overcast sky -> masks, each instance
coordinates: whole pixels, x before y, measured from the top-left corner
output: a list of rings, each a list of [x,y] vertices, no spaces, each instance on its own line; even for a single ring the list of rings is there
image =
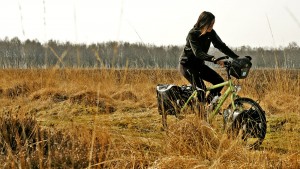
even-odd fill
[[[293,41],[300,45],[300,0],[0,0],[0,39],[18,37],[22,40],[27,39],[36,39],[42,43],[51,39],[63,42],[69,41],[73,43],[91,43],[111,41],[124,41],[134,43],[138,42],[140,43],[160,45],[183,45],[188,32],[194,25],[200,13],[204,10],[212,12],[216,16],[216,20],[214,28],[221,38],[228,46],[237,47],[244,45],[248,45],[254,47],[274,47],[285,46]]]

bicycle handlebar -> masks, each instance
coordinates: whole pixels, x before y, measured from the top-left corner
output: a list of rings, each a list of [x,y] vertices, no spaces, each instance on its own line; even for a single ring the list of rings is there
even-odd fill
[[[226,59],[229,59],[229,56],[225,55],[225,56],[220,57],[214,60],[215,65],[218,61]],[[248,58],[251,62],[252,58],[252,57],[248,55],[244,57]]]
[[[224,60],[226,61],[222,61],[225,63],[223,65],[226,69],[228,77],[229,80],[230,78],[230,71],[232,64],[232,62],[228,60],[227,60],[224,59],[229,59],[229,56],[225,55],[227,56],[223,56],[218,58],[214,60],[214,62],[216,65],[218,61],[223,60]],[[251,62],[252,58],[251,56],[250,56],[245,56],[245,58],[249,59]]]
[[[214,60],[214,62],[216,65],[218,61],[226,59],[229,59],[229,56],[223,56],[221,57],[220,57]]]

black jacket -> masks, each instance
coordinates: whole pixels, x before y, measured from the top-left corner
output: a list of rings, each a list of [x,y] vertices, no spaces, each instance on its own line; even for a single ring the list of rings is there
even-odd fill
[[[208,54],[207,53],[208,51],[211,43],[213,43],[214,47],[218,49],[223,53],[228,56],[232,58],[237,58],[238,56],[229,48],[226,45],[220,38],[214,30],[203,35],[201,35],[201,33],[199,29],[194,28],[190,30],[186,39],[186,44],[184,48],[184,50],[180,58],[180,62],[183,66],[187,66],[196,62],[204,64],[204,61],[212,61],[212,57],[213,59],[215,57]]]

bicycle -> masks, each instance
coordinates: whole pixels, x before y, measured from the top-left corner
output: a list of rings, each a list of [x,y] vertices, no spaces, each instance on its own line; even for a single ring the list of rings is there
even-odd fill
[[[227,87],[224,93],[219,97],[217,101],[212,101],[210,104],[206,103],[205,105],[195,106],[199,108],[198,115],[199,117],[205,120],[210,124],[215,120],[216,115],[220,114],[223,115],[223,131],[225,131],[232,136],[236,137],[241,135],[241,139],[249,146],[253,148],[257,148],[260,144],[261,145],[265,137],[267,128],[265,112],[264,111],[259,104],[259,103],[250,98],[244,97],[239,97],[237,93],[241,90],[241,86],[235,85],[231,77],[232,76],[238,79],[242,79],[246,78],[249,72],[251,65],[251,56],[246,56],[250,63],[246,67],[242,67],[238,65],[237,61],[233,60],[234,61],[225,60],[229,58],[228,56],[224,56],[219,58],[214,61],[224,60],[224,64],[227,74],[227,80],[225,82],[207,87],[206,91],[204,91],[206,95],[213,89],[220,87]],[[178,118],[183,117],[188,105],[192,106],[199,102],[197,101],[199,90],[195,87],[190,87],[188,91],[189,97],[175,97],[171,98],[172,105],[168,105],[174,107],[174,111],[171,114]],[[163,111],[163,108],[161,108],[162,122],[163,128],[167,130],[167,115],[171,115],[168,111]],[[222,113],[219,113],[224,103],[230,97],[230,104],[224,109]],[[204,112],[205,116],[199,115]],[[195,113],[193,108],[192,114]]]

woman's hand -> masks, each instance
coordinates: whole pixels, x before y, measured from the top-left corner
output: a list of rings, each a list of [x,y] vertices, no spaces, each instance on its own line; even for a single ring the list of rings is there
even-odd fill
[[[222,67],[226,66],[225,65],[225,64],[223,60],[219,60],[218,62],[217,60],[217,64],[221,66]]]
[[[212,60],[213,63],[218,64],[222,67],[226,66],[225,65],[225,63],[224,59],[228,59],[230,57],[226,56],[224,56],[217,58],[217,59],[213,57]]]

